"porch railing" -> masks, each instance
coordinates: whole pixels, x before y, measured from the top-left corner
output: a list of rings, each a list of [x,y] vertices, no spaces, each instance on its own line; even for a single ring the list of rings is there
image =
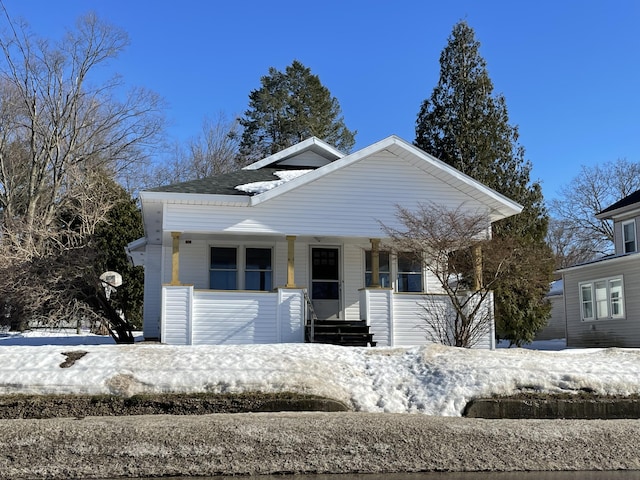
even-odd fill
[[[307,290],[303,290],[307,311],[307,319],[305,327],[305,331],[308,329],[308,333],[305,334],[305,337],[309,343],[313,343],[314,339],[315,323],[318,319],[316,314],[311,300]]]

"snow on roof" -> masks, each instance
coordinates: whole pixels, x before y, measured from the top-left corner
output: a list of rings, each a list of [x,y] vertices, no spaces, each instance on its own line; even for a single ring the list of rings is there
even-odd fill
[[[549,291],[547,294],[547,296],[563,295],[563,280],[562,279],[551,282]]]
[[[279,180],[255,182],[236,186],[235,189],[246,193],[255,194],[259,194],[272,189],[276,187],[301,176],[314,170],[311,169],[304,169],[302,170],[289,170],[277,171],[273,173],[279,178]]]

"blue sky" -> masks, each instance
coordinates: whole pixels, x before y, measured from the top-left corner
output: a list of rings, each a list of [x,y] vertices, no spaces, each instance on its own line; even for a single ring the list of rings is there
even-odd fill
[[[620,158],[640,162],[640,1],[636,0],[502,0],[393,1],[325,0],[319,2],[243,0],[229,2],[198,0],[2,0],[11,18],[24,18],[38,35],[57,39],[82,14],[92,10],[104,19],[126,30],[132,44],[111,66],[132,86],[144,86],[157,92],[168,101],[169,135],[177,141],[199,134],[204,116],[216,117],[220,111],[230,116],[242,114],[247,107],[249,91],[260,87],[260,79],[272,66],[282,70],[296,58],[312,70],[339,101],[348,127],[357,130],[356,149],[364,147],[393,133],[411,142],[415,135],[415,120],[422,101],[430,95],[439,78],[439,57],[456,22],[464,19],[474,29],[496,91],[505,95],[511,123],[519,126],[521,143],[533,165],[532,178],[541,180],[547,201],[580,172],[580,165],[593,165]]]

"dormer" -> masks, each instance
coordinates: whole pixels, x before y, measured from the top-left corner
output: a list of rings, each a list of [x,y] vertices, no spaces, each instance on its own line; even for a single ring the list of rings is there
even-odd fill
[[[264,168],[276,168],[284,170],[291,169],[316,169],[344,157],[346,155],[327,143],[315,137],[310,138],[243,168],[245,170],[256,170]]]

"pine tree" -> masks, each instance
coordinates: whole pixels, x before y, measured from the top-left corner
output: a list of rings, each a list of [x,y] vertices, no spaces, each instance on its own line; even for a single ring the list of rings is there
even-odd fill
[[[261,88],[252,91],[249,96],[249,107],[240,122],[244,129],[240,144],[240,153],[246,160],[255,160],[275,153],[314,135],[346,153],[354,146],[356,132],[348,129],[345,124],[338,101],[311,71],[296,59],[283,73],[271,66],[268,75],[261,78]]]
[[[531,163],[524,158],[525,150],[518,142],[518,127],[510,125],[505,98],[501,95],[493,95],[493,85],[488,74],[485,61],[479,53],[479,44],[472,29],[463,21],[455,25],[440,58],[440,78],[429,99],[424,101],[417,116],[415,145],[502,194],[520,203],[524,208],[522,214],[494,223],[493,234],[498,239],[510,239],[509,244],[517,247],[524,268],[503,280],[495,289],[497,330],[500,336],[517,345],[531,341],[537,330],[546,324],[551,307],[544,299],[551,277],[553,266],[551,251],[544,242],[548,224],[548,217],[539,182],[530,182]]]

